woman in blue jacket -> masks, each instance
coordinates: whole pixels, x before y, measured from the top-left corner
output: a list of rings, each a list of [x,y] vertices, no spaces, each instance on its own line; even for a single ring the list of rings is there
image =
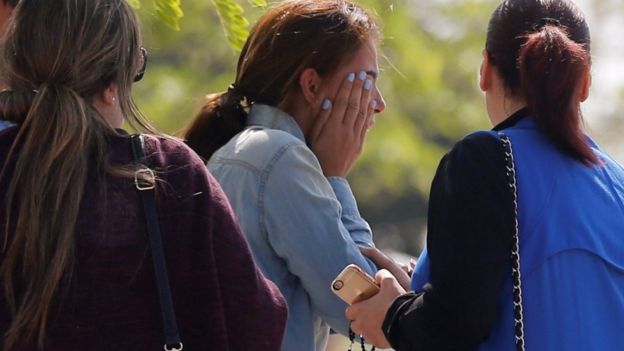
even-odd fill
[[[480,88],[485,92],[488,114],[494,127],[493,131],[473,133],[457,143],[441,162],[432,186],[429,213],[427,252],[420,261],[413,279],[414,292],[406,294],[385,271],[376,276],[381,285],[381,294],[347,309],[347,317],[353,321],[353,329],[380,346],[390,346],[399,350],[624,350],[624,300],[624,169],[584,134],[580,104],[587,99],[591,80],[590,34],[584,16],[571,0],[505,0],[491,16],[481,72]],[[519,230],[520,274],[512,274],[512,253],[517,247],[514,235]],[[521,295],[513,289],[515,277],[519,278]],[[509,138],[513,150],[511,154],[502,141]],[[514,321],[523,317],[523,330]]]

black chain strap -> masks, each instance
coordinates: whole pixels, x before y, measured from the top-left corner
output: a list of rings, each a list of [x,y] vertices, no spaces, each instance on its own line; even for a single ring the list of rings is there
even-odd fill
[[[356,334],[352,331],[351,327],[351,323],[350,321],[349,328],[349,337],[350,343],[349,347],[347,351],[353,351],[353,345],[355,344],[355,340]],[[360,335],[360,340],[361,350],[363,351],[367,351],[365,346],[365,342],[364,338]],[[374,351],[377,349],[373,345],[370,351]]]
[[[513,197],[514,219],[514,227],[511,256],[512,264],[513,303],[514,309],[515,339],[516,351],[525,351],[524,329],[523,320],[522,293],[521,271],[520,267],[518,209],[518,205],[516,176],[512,145],[508,136],[499,131],[499,136],[502,142],[505,154],[506,168],[506,174],[509,187]]]

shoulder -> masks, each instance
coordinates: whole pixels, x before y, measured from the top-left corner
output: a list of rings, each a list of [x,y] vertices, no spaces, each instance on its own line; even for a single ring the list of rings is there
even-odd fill
[[[239,152],[249,152],[256,150],[269,155],[277,153],[294,146],[306,146],[303,141],[284,131],[270,128],[250,127],[235,137],[233,142],[237,147]]]
[[[469,134],[455,144],[449,153],[463,153],[469,155],[487,154],[502,150],[502,143],[496,131],[477,131]]]
[[[445,156],[443,161],[452,162],[462,165],[469,166],[472,164],[480,164],[482,165],[494,163],[499,163],[504,157],[504,151],[502,142],[496,132],[492,131],[477,131],[466,136],[455,144]]]
[[[304,143],[298,142],[285,144],[274,154],[267,168],[267,174],[274,179],[290,180],[295,182],[304,180],[304,178],[321,178],[325,180],[320,164],[316,156],[310,148]]]
[[[151,167],[155,170],[157,178],[161,180],[162,186],[167,190],[173,191],[179,197],[193,196],[201,192],[213,195],[214,192],[219,190],[220,188],[217,182],[209,172],[204,162],[196,153],[180,140],[169,136],[144,135],[147,155]]]
[[[464,185],[491,181],[496,177],[498,183],[500,179],[505,173],[505,155],[502,142],[496,132],[492,131],[478,131],[468,135],[454,145],[441,161],[436,174],[436,181],[443,181],[450,183]]]
[[[254,133],[255,137],[261,138],[266,137],[271,143],[279,146],[290,145],[305,145],[304,141],[285,131],[277,129],[265,128],[251,128],[248,130]]]
[[[151,161],[158,165],[169,166],[204,167],[204,163],[201,158],[184,143],[181,140],[168,136],[144,135],[146,147],[146,152]]]
[[[236,136],[223,147],[217,151],[208,164],[225,163],[233,161],[249,163],[264,172],[271,172],[277,164],[284,165],[302,162],[319,164],[314,154],[304,142],[296,137],[284,131],[274,129],[257,127],[250,127]]]

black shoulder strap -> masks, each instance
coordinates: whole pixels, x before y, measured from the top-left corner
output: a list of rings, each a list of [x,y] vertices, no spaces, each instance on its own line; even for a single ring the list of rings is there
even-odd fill
[[[155,177],[154,173],[147,165],[147,161],[145,155],[145,150],[144,139],[142,135],[132,135],[132,146],[134,158],[136,163],[139,168],[135,173],[135,185],[140,194],[143,203],[149,237],[158,293],[161,309],[165,338],[165,342],[164,349],[168,351],[180,351],[184,348],[180,339],[172,299],[160,229],[156,207],[154,190],[155,188]]]

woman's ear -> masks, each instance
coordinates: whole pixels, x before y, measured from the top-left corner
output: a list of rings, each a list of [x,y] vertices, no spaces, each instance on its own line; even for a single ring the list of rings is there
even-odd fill
[[[592,81],[592,76],[590,70],[587,70],[587,71],[584,75],[580,89],[580,93],[579,98],[580,102],[585,102],[589,96],[589,91],[591,87]]]
[[[117,85],[113,83],[100,92],[95,95],[95,103],[99,105],[106,106],[112,106],[117,103],[118,89]]]
[[[124,117],[118,97],[118,88],[116,84],[112,84],[107,87],[95,95],[92,102],[92,105],[112,128],[122,128]]]
[[[483,60],[480,69],[480,78],[479,85],[480,89],[484,92],[490,89],[492,84],[492,64],[488,52],[484,49],[482,52]]]
[[[302,94],[305,99],[309,104],[313,105],[319,100],[318,96],[320,89],[321,81],[320,77],[315,69],[311,68],[307,68],[300,74],[299,81],[299,86]]]

